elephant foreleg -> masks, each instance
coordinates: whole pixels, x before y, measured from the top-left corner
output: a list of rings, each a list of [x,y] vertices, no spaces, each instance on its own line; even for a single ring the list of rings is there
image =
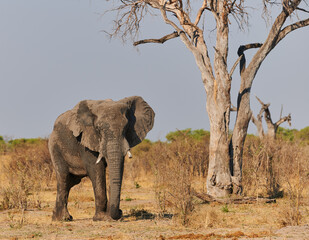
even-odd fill
[[[100,162],[96,164],[95,172],[94,170],[90,175],[90,179],[91,179],[94,191],[95,199],[95,214],[93,218],[94,221],[99,221],[106,220],[107,218],[106,211],[107,213],[107,204],[106,183],[106,165],[105,161],[100,161]]]

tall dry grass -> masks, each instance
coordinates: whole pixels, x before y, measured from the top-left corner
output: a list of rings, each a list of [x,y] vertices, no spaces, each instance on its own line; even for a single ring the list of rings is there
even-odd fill
[[[193,187],[199,191],[206,191],[205,186],[208,162],[208,151],[209,137],[207,136],[199,140],[190,137],[182,136],[169,143],[163,142],[152,143],[148,141],[140,145],[134,151],[134,163],[127,167],[125,171],[133,172],[135,181],[139,178],[141,174],[146,174],[148,178],[152,180],[157,200],[158,209],[161,213],[172,212],[179,219],[182,224],[187,224],[196,202],[192,193]],[[289,203],[287,208],[283,209],[282,216],[282,225],[286,224],[288,225],[299,224],[301,220],[301,213],[300,208],[303,203],[303,198],[308,196],[309,170],[309,146],[300,142],[292,141],[287,141],[280,139],[273,141],[262,140],[253,136],[249,136],[245,143],[243,162],[243,179],[244,195],[262,197],[280,198],[285,197]]]
[[[145,179],[154,190],[156,196],[157,210],[161,215],[172,213],[175,219],[182,224],[190,224],[192,214],[197,207],[198,201],[194,196],[192,189],[202,192],[206,192],[206,177],[208,169],[208,155],[209,134],[197,139],[181,133],[179,137],[175,137],[169,142],[156,142],[144,141],[132,150],[134,160],[126,161],[124,179],[132,182],[136,188],[141,188],[140,179]],[[243,160],[243,179],[244,195],[283,198],[287,200],[287,206],[281,210],[281,225],[297,225],[301,223],[303,215],[302,207],[308,199],[309,187],[309,145],[303,142],[278,140],[274,141],[262,141],[256,137],[248,136],[245,144]],[[4,153],[9,161],[1,162],[1,174],[5,176],[5,180],[0,187],[1,194],[0,201],[0,209],[14,208],[26,209],[30,207],[40,207],[40,201],[39,192],[46,189],[54,189],[55,179],[46,140],[42,140],[31,144],[19,144]],[[209,213],[204,218],[208,221],[207,225],[212,225],[211,218],[216,218],[215,214]]]
[[[308,184],[309,164],[309,146],[304,145],[297,142],[279,140],[273,141],[266,140],[262,141],[255,138],[248,138],[245,144],[243,174],[243,180],[244,190],[246,195],[259,195],[273,197],[282,197],[287,194],[290,194],[290,189],[293,184],[293,186],[298,182],[304,187]],[[299,177],[302,181],[298,181]]]
[[[1,196],[0,203],[0,208],[5,209],[15,208],[26,209],[30,207],[40,207],[41,200],[39,197],[39,191],[50,188],[54,185],[53,178],[53,167],[50,158],[50,156],[47,145],[47,140],[41,140],[33,144],[20,144],[14,147],[10,152],[6,152],[6,162],[2,162],[1,174],[3,179],[6,179],[0,187]]]
[[[161,142],[154,143],[152,144],[148,142],[141,144],[140,147],[136,148],[133,153],[135,156],[135,168],[127,171],[146,173],[149,178],[152,179],[157,202],[157,206],[161,216],[168,212],[172,212],[177,220],[178,221],[185,225],[188,223],[190,215],[194,209],[194,197],[192,191],[193,186],[198,187],[201,191],[205,187],[204,183],[208,168],[208,150],[207,146],[210,139],[204,138],[200,140],[196,140],[190,137],[183,137],[180,139],[174,139],[171,143]],[[203,184],[195,186],[196,179]]]

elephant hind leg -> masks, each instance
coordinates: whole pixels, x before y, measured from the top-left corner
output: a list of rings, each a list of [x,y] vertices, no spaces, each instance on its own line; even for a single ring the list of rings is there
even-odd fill
[[[57,194],[55,207],[53,211],[52,221],[72,221],[73,217],[69,214],[67,207],[68,202],[68,198],[70,189],[81,181],[81,177],[76,176],[72,174],[69,173],[65,176],[57,174]]]

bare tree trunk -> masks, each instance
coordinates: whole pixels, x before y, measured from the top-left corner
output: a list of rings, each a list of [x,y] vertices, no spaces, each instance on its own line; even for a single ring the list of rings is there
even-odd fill
[[[247,81],[241,80],[241,87],[238,95],[237,106],[238,111],[237,112],[236,120],[229,148],[230,156],[231,167],[231,171],[233,186],[233,193],[238,194],[242,194],[242,159],[243,153],[244,143],[247,133],[249,122],[252,114],[250,107],[250,93],[251,85],[250,87],[246,85]]]
[[[207,180],[207,193],[212,196],[219,197],[225,197],[232,193],[231,175],[229,163],[229,129],[228,127],[229,123],[230,107],[228,99],[217,101],[214,100],[213,95],[207,95],[207,111],[209,116],[210,122],[210,128],[211,136],[210,134],[209,153],[209,162]]]

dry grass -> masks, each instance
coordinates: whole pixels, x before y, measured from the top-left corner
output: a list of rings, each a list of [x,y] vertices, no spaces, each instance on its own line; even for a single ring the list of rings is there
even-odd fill
[[[60,223],[51,223],[51,215],[56,195],[54,176],[45,141],[39,144],[24,146],[4,155],[0,156],[1,199],[0,226],[9,229],[25,237],[23,231],[31,227],[30,235],[36,237],[53,235],[53,228],[57,229],[69,238],[73,232],[82,238],[96,238],[100,236],[104,239],[111,237],[115,239],[136,239],[129,236],[139,233],[149,237],[144,239],[157,239],[161,234],[163,239],[175,239],[187,236],[187,239],[213,239],[272,236],[274,231],[283,226],[305,224],[309,223],[308,187],[309,159],[309,146],[291,142],[278,141],[270,143],[248,138],[244,154],[244,187],[246,195],[279,197],[276,204],[248,204],[238,205],[204,204],[190,193],[192,188],[198,191],[206,191],[205,186],[208,158],[207,145],[209,139],[195,140],[187,137],[168,143],[159,142],[155,143],[146,142],[139,145],[133,152],[134,159],[126,159],[122,195],[121,207],[124,213],[124,219],[119,222],[94,223],[91,219],[94,213],[94,197],[90,180],[86,178],[81,183],[72,189],[69,199],[69,210],[75,220],[71,225]],[[87,232],[81,232],[84,228],[91,229]],[[27,211],[30,207],[35,211]]]
[[[47,147],[47,141],[43,140],[33,145],[22,145],[15,148],[8,156],[2,157],[1,178],[5,180],[1,186],[0,190],[2,198],[0,204],[0,208],[5,209],[15,208],[26,209],[30,207],[35,207],[40,208],[41,202],[39,194],[41,190],[51,188],[53,185],[52,176],[53,178],[53,169],[49,153]]]
[[[154,185],[154,189],[157,201],[157,205],[161,215],[172,212],[174,216],[174,219],[184,225],[189,224],[189,219],[188,217],[194,209],[194,204],[193,200],[192,188],[196,179],[205,182],[204,176],[205,177],[207,170],[208,153],[205,147],[205,141],[197,141],[190,138],[186,138],[181,141],[174,141],[169,144],[159,142],[145,151],[147,155],[142,153],[142,157],[147,158],[143,163],[140,159],[141,166],[145,165],[144,171],[149,171],[153,177]]]

